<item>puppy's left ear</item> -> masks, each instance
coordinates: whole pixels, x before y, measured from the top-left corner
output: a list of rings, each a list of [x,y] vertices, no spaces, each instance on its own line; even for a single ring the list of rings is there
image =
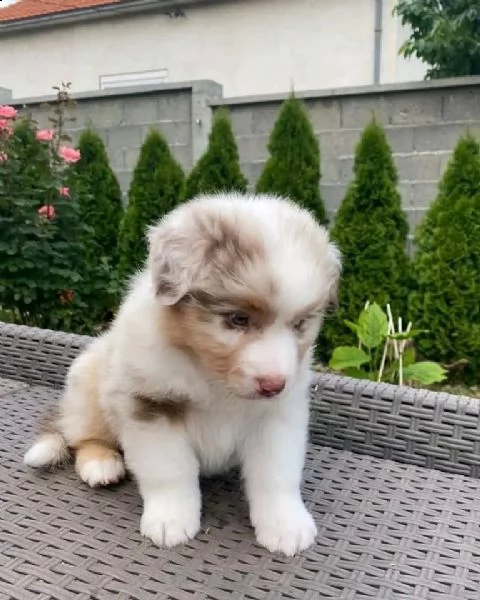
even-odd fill
[[[329,278],[328,301],[327,305],[329,312],[335,312],[338,308],[338,293],[342,268],[341,252],[336,244],[331,241],[328,245],[329,271]]]
[[[172,306],[181,300],[190,289],[201,268],[203,255],[193,235],[182,228],[169,224],[160,222],[159,224],[149,228],[147,235],[149,250],[148,264],[158,300],[165,306]]]

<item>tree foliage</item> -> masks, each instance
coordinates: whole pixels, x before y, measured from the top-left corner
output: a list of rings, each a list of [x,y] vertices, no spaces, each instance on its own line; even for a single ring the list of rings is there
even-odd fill
[[[400,52],[406,57],[415,56],[428,65],[427,78],[433,79],[437,78],[476,75],[480,75],[480,2],[476,0],[400,0],[394,9],[400,18],[403,25],[407,25],[412,31],[410,38],[401,47]]]
[[[241,171],[238,151],[229,115],[226,110],[220,109],[215,114],[209,138],[207,150],[199,160],[190,173],[185,185],[185,199],[190,199],[198,195],[227,191],[245,192],[247,188],[247,181]]]
[[[283,103],[269,139],[268,148],[270,156],[258,181],[256,187],[257,193],[270,193],[289,198],[312,212],[320,223],[327,224],[327,218],[325,208],[320,193],[320,153],[318,141],[303,103],[292,95]]]
[[[413,266],[416,285],[410,297],[409,308],[411,317],[419,327],[429,330],[419,340],[418,349],[425,357],[451,364],[464,358],[469,361],[463,374],[468,382],[478,381],[480,374],[480,254],[480,150],[478,142],[469,134],[459,140],[439,187],[438,195],[430,207],[416,234],[417,250]]]
[[[167,143],[161,134],[157,130],[152,129],[143,143],[138,161],[134,171],[128,197],[128,203],[120,229],[119,242],[119,275],[121,282],[131,276],[144,262],[147,252],[146,235],[147,227],[170,211],[180,202],[184,192],[184,174],[182,168],[173,156]]]
[[[339,246],[343,262],[343,272],[339,293],[339,311],[326,321],[320,347],[321,354],[328,356],[334,346],[354,344],[354,336],[344,324],[344,320],[355,321],[367,301],[385,305],[390,302],[394,314],[404,314],[409,283],[408,262],[406,251],[408,228],[406,217],[402,209],[400,196],[397,190],[397,174],[392,155],[384,130],[373,120],[365,129],[357,146],[354,164],[354,178],[338,211],[331,234]]]
[[[89,226],[90,235],[103,256],[109,260],[112,266],[116,267],[118,262],[118,233],[123,211],[121,190],[117,179],[110,166],[105,146],[99,134],[88,128],[80,136],[78,147],[82,156],[74,167],[74,175],[78,183],[79,195],[79,203],[84,222]]]

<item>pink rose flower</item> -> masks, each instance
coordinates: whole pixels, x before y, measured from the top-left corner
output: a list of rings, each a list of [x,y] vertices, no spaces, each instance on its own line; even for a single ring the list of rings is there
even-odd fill
[[[3,152],[0,152],[0,162],[6,161],[7,159],[7,154]]]
[[[4,119],[0,119],[0,134],[6,134],[7,138],[13,134],[13,129],[10,125],[8,120]]]
[[[53,130],[49,129],[45,129],[43,130],[38,130],[36,134],[36,139],[39,141],[44,141],[48,142],[53,140],[54,134]]]
[[[81,157],[80,151],[70,147],[62,146],[59,150],[59,155],[65,162],[70,163],[76,163]]]
[[[69,197],[70,195],[70,188],[66,187],[60,187],[59,190],[60,195],[64,197]]]
[[[38,209],[38,213],[40,216],[50,220],[54,219],[56,214],[55,207],[52,205],[44,205]]]
[[[13,119],[15,118],[17,114],[17,110],[13,107],[8,105],[0,105],[0,117],[2,118],[9,119]]]

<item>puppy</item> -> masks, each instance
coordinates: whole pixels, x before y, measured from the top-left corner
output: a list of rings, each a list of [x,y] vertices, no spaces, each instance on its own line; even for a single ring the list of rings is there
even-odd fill
[[[236,465],[242,467],[251,518],[258,543],[271,551],[292,555],[312,545],[317,529],[301,498],[300,487],[308,433],[310,371],[312,351],[326,308],[334,301],[341,268],[340,254],[310,213],[286,200],[273,197],[224,194],[197,198],[176,208],[148,231],[149,255],[144,270],[134,277],[128,293],[111,328],[88,347],[71,365],[54,429],[45,432],[25,455],[25,463],[33,467],[50,467],[61,462],[73,449],[77,474],[90,486],[112,485],[124,476],[126,467],[135,477],[144,503],[140,531],[157,545],[172,546],[186,542],[199,532],[201,512],[199,473],[211,475]]]

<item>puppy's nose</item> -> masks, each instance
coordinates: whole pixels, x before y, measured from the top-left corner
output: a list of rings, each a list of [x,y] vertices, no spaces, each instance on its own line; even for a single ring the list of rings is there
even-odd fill
[[[273,375],[269,376],[257,377],[257,386],[259,391],[261,395],[267,397],[271,397],[276,395],[283,391],[286,385],[286,381],[284,377],[280,375]]]

